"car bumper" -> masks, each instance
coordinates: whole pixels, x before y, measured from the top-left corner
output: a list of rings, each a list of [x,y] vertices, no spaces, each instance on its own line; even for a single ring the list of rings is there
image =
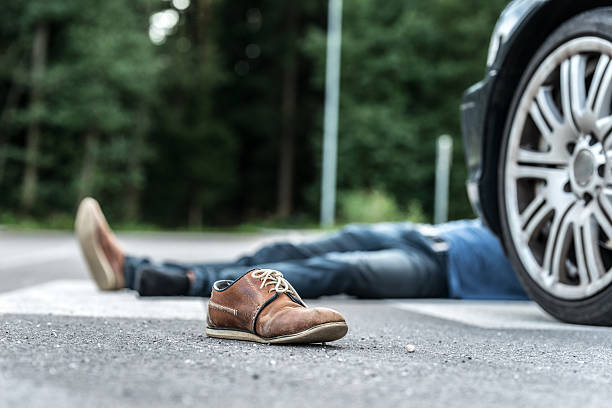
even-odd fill
[[[481,204],[483,171],[483,158],[486,120],[492,84],[495,78],[495,72],[488,74],[484,80],[472,86],[464,93],[461,106],[462,131],[464,148],[468,170],[467,189],[468,196],[474,210],[487,224],[489,220],[489,214],[483,208]]]

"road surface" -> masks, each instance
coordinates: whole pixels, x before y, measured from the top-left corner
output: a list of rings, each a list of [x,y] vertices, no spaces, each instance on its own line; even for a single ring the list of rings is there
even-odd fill
[[[443,300],[410,300],[366,301],[337,296],[308,302],[337,308],[345,315],[350,327],[347,337],[327,345],[293,346],[272,346],[205,338],[204,331],[205,299],[138,299],[132,292],[99,293],[90,282],[72,236],[64,233],[23,233],[0,231],[0,406],[49,407],[144,407],[181,406],[242,407],[246,406],[373,407],[408,406],[425,407],[608,406],[612,398],[612,329],[567,325],[554,321],[531,302],[474,302]],[[308,239],[309,233],[245,235],[221,234],[120,234],[120,239],[130,253],[155,255],[157,259],[226,260],[278,238]]]

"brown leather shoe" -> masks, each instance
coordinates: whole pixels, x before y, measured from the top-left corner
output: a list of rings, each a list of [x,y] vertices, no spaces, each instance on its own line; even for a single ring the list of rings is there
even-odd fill
[[[348,327],[342,315],[332,309],[324,308],[308,308],[294,289],[279,271],[268,269],[253,269],[235,281],[223,280],[215,282],[208,306],[206,335],[210,337],[252,341],[263,343],[309,343],[328,342],[340,339],[347,333]]]

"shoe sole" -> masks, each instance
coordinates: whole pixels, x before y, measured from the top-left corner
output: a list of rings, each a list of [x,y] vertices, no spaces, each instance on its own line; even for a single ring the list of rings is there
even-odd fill
[[[318,325],[298,333],[270,338],[265,338],[250,332],[232,329],[224,329],[220,328],[206,327],[206,335],[209,337],[234,340],[249,341],[260,343],[274,344],[309,343],[318,343],[335,341],[345,336],[348,330],[348,325],[344,322],[334,322]]]
[[[89,198],[85,198],[81,203],[78,210],[75,225],[75,229],[78,241],[92,277],[98,287],[102,290],[114,290],[118,289],[115,275],[101,247],[98,242],[97,231],[96,227],[98,222],[107,223],[96,200]]]

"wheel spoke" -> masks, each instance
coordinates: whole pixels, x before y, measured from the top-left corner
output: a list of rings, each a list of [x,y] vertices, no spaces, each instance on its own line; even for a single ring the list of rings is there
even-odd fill
[[[544,152],[535,152],[531,150],[522,149],[519,153],[519,162],[560,166],[569,164],[569,154],[566,148],[567,143],[577,138],[572,130],[559,111],[553,99],[553,90],[552,86],[547,85],[540,87],[536,98],[532,103],[530,109],[530,115],[538,130],[548,146],[548,151]]]
[[[528,221],[524,227],[524,233],[523,238],[524,242],[529,243],[534,237],[534,236],[539,230],[543,223],[550,215],[554,210],[554,209],[550,204],[546,203],[537,209],[537,210],[533,215]]]
[[[594,215],[600,227],[607,239],[604,244],[608,247],[610,247],[612,242],[612,223],[610,222],[610,218],[606,214],[606,212],[602,206],[601,201],[597,205],[595,212],[594,210]],[[605,270],[605,268],[602,264],[602,269],[601,269],[603,273],[609,273],[611,270]],[[600,200],[604,200],[608,201],[608,199],[604,197],[600,197]],[[601,254],[600,257],[601,260]]]
[[[592,201],[589,205],[589,210],[583,221],[582,227],[584,247],[584,253],[587,269],[587,271],[591,281],[595,281],[601,277],[605,271],[599,250],[599,230],[596,218],[594,218],[593,209],[598,207],[597,201]]]
[[[553,99],[552,86],[542,86],[539,91],[536,100],[541,112],[542,116],[550,126],[554,130],[562,126],[563,124],[563,118],[561,114],[558,110]]]
[[[515,169],[515,175],[516,179],[531,178],[545,180],[550,184],[560,184],[561,181],[567,181],[568,177],[567,175],[567,171],[564,169],[541,167],[522,165],[517,165]]]
[[[583,239],[581,231],[577,226],[574,226],[573,231],[574,244],[574,248],[576,256],[577,268],[578,275],[581,285],[588,284],[589,280],[589,277],[585,260],[583,245]]]
[[[532,119],[539,131],[543,138],[545,139],[549,146],[552,146],[554,143],[552,136],[553,130],[546,121],[538,103],[535,101],[531,104],[530,113]]]
[[[610,138],[609,136],[612,130],[612,115],[608,116],[606,116],[596,120],[596,126],[598,129],[602,139],[603,139],[606,144]]]
[[[544,195],[542,191],[539,191],[535,198],[531,202],[523,211],[520,216],[521,218],[521,225],[523,229],[539,207],[540,207],[544,204],[546,200]]]
[[[595,117],[599,118],[603,115],[609,113],[610,107],[610,102],[612,94],[612,64],[610,64],[610,58],[606,55],[602,55],[599,60],[595,70],[589,91],[587,102],[587,106],[595,113]],[[607,113],[602,112],[604,108],[607,108]]]
[[[586,77],[586,56],[582,55],[575,55],[570,60],[571,67],[569,80],[570,80],[571,112],[575,120],[577,120],[583,116],[586,102],[585,77]]]
[[[566,60],[561,64],[560,73],[560,87],[563,115],[566,121],[577,135],[579,132],[573,117],[573,106],[580,103],[576,99],[575,91],[573,91],[574,87],[579,89],[579,85],[573,85],[577,82],[582,82],[577,80],[570,60]]]
[[[552,149],[548,152],[541,152],[529,150],[522,148],[519,150],[517,162],[524,164],[541,165],[567,166],[569,161],[568,154],[564,152],[559,152],[558,149]]]
[[[572,233],[571,228],[571,222],[577,210],[576,205],[563,213],[558,213],[553,220],[551,227],[549,236],[548,236],[544,253],[544,257],[543,270],[549,271],[553,283],[559,281],[561,270],[564,266],[564,262]]]
[[[507,170],[513,172],[516,180],[525,179],[533,179],[545,181],[545,186],[542,186],[533,201],[540,200],[545,203],[544,207],[549,207],[560,213],[564,213],[567,209],[575,200],[574,194],[563,191],[565,184],[570,180],[566,169],[520,165],[516,166],[510,167]],[[529,207],[535,206],[539,208],[536,203],[531,202],[526,208],[523,214],[525,221],[533,216],[533,214],[527,214],[527,211],[534,213],[534,209]],[[541,194],[542,198],[538,198]]]
[[[578,274],[581,286],[586,286],[600,277],[603,271],[603,267],[597,245],[597,228],[593,228],[593,219],[592,217],[591,204],[589,208],[585,209],[574,222],[573,226],[574,238],[574,248],[576,257]]]
[[[603,214],[608,217],[612,217],[612,204],[609,199],[612,198],[612,186],[607,186],[602,190],[600,195],[598,199],[599,205],[600,203],[600,208]]]
[[[612,205],[609,200],[605,195],[605,189],[604,191],[604,195],[600,196],[598,200],[596,209],[594,210],[594,214],[600,226],[604,233],[607,237],[609,241],[612,240],[612,223],[608,220],[612,219]]]

